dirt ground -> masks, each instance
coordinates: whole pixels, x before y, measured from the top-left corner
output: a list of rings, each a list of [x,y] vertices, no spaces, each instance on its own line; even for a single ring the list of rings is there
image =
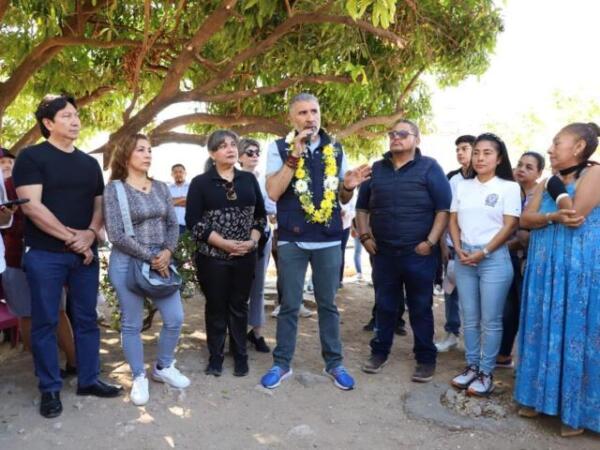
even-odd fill
[[[68,449],[220,449],[302,448],[393,449],[600,449],[600,436],[589,432],[580,437],[565,439],[558,437],[559,423],[555,418],[524,420],[511,414],[504,419],[468,420],[466,426],[457,427],[433,416],[445,409],[439,401],[439,391],[447,390],[447,382],[464,364],[460,350],[439,355],[437,372],[433,383],[422,385],[410,382],[414,363],[411,351],[413,336],[396,337],[389,363],[379,375],[368,375],[360,372],[360,365],[368,355],[370,334],[361,329],[369,317],[373,301],[372,286],[347,282],[339,292],[338,305],[341,313],[345,363],[356,378],[356,389],[348,392],[340,391],[320,375],[323,367],[318,336],[317,318],[300,319],[298,344],[293,367],[296,375],[271,392],[258,386],[259,378],[272,364],[272,356],[250,350],[250,375],[243,378],[232,377],[232,359],[226,358],[224,374],[221,378],[207,377],[203,372],[207,359],[203,315],[203,300],[199,295],[186,303],[186,320],[177,354],[178,366],[193,382],[183,393],[151,381],[150,402],[144,407],[135,407],[130,403],[128,394],[116,399],[100,399],[74,396],[76,380],[68,380],[62,392],[64,412],[58,419],[48,420],[38,414],[38,395],[30,356],[3,344],[0,348],[0,449],[47,449],[53,447]],[[128,393],[130,385],[128,366],[124,363],[118,333],[103,328],[101,346],[102,376],[122,384]],[[156,322],[144,336],[147,363],[152,362],[161,321]],[[436,331],[441,334],[443,323],[443,304],[441,298],[435,298]],[[264,330],[269,345],[273,346],[276,320],[269,316]],[[512,370],[498,373],[498,381],[508,390],[512,384]]]

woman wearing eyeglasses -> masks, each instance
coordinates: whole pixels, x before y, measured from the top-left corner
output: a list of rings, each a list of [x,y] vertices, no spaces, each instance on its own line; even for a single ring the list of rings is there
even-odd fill
[[[264,290],[265,278],[272,246],[272,240],[271,231],[269,225],[267,224],[264,231],[264,236],[260,243],[258,251],[258,257],[255,275],[250,294],[248,324],[251,328],[247,336],[248,341],[252,343],[257,351],[265,353],[269,353],[270,349],[261,333],[261,328],[265,321],[264,314]],[[238,146],[239,154],[239,163],[242,170],[253,174],[259,181],[267,215],[272,216],[276,215],[276,204],[268,196],[266,192],[265,179],[261,176],[257,170],[260,154],[260,145],[256,140],[245,138],[240,141]]]
[[[471,160],[475,174],[475,178],[462,180],[457,184],[452,202],[449,229],[456,255],[455,275],[463,321],[466,369],[452,380],[452,385],[460,389],[466,389],[468,395],[487,396],[494,390],[493,373],[502,338],[502,325],[503,311],[508,291],[513,279],[513,269],[506,243],[516,228],[521,211],[520,185],[513,181],[512,169],[504,142],[494,134],[484,133],[475,140]]]
[[[209,136],[207,146],[214,165],[206,172],[192,179],[187,198],[186,225],[192,232],[197,244],[196,260],[198,281],[206,299],[205,316],[207,343],[210,355],[205,373],[216,376],[221,376],[224,356],[224,343],[227,330],[229,330],[231,352],[234,358],[234,376],[244,376],[248,374],[246,343],[246,332],[248,320],[248,299],[254,276],[259,240],[266,227],[266,216],[263,197],[255,175],[235,169],[238,158],[238,136],[230,130],[217,130]]]

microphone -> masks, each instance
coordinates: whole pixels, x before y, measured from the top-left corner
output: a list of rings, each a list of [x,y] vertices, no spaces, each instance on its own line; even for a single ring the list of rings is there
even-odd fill
[[[304,141],[305,143],[305,148],[303,154],[305,156],[310,155],[310,146],[313,134],[312,132],[308,134],[307,134]]]

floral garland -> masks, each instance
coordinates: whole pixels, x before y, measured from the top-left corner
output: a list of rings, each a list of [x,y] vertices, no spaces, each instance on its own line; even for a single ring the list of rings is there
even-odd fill
[[[318,209],[313,202],[313,194],[310,189],[311,179],[309,174],[305,168],[305,157],[300,157],[294,174],[295,180],[293,184],[294,191],[299,199],[302,208],[305,213],[308,222],[313,223],[328,224],[331,219],[332,215],[337,199],[337,193],[339,185],[339,180],[337,176],[337,165],[336,160],[337,150],[332,144],[328,144],[323,149],[322,156],[324,164],[324,195]],[[290,147],[297,133],[293,131],[286,136],[285,142]]]

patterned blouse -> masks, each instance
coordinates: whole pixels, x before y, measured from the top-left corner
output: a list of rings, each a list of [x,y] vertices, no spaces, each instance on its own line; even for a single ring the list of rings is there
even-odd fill
[[[232,259],[230,255],[224,251],[208,243],[208,238],[213,230],[225,239],[232,240],[249,240],[253,229],[264,232],[267,223],[264,203],[260,188],[255,176],[251,173],[234,169],[234,177],[233,182],[228,182],[220,176],[214,166],[205,173],[194,178],[190,185],[187,197],[186,208],[186,226],[191,230],[196,241],[199,253],[204,255],[221,259]]]

